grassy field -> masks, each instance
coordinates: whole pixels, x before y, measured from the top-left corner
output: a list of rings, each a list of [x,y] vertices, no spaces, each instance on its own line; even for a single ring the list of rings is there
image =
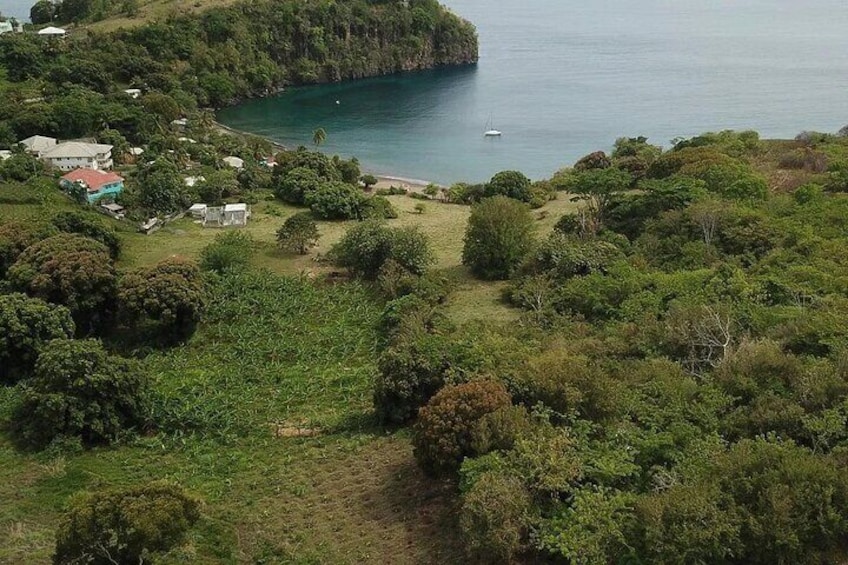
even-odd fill
[[[275,202],[258,203],[248,228],[257,243],[253,272],[217,283],[206,320],[189,344],[150,355],[143,361],[156,390],[155,417],[162,431],[118,447],[84,452],[52,450],[39,454],[23,454],[0,438],[0,563],[49,563],[53,536],[62,508],[75,492],[164,478],[180,482],[205,501],[202,521],[185,546],[167,556],[164,563],[453,563],[465,560],[456,535],[455,515],[447,485],[426,479],[415,465],[408,435],[375,428],[371,418],[371,383],[376,370],[376,320],[382,304],[370,291],[355,283],[315,284],[334,268],[320,259],[351,225],[346,222],[321,222],[321,244],[307,257],[280,252],[274,242],[276,229],[297,209]],[[437,265],[459,281],[450,310],[457,320],[514,320],[518,314],[501,302],[502,285],[473,281],[459,261],[469,208],[429,201],[423,214],[413,211],[418,201],[398,195],[390,198],[400,214],[391,225],[420,227],[431,238],[437,253]],[[221,232],[182,219],[149,236],[138,234],[128,222],[115,223],[124,236],[125,250],[120,268],[151,264],[173,255],[194,257]],[[47,187],[25,194],[0,188],[0,219],[47,219],[58,210],[75,208],[59,192]],[[536,212],[540,235],[550,230],[558,217],[574,205],[563,197]],[[0,418],[6,417],[15,395],[14,389],[0,389]]]
[[[85,25],[85,29],[100,32],[110,32],[122,28],[130,28],[140,26],[153,21],[159,21],[167,19],[170,15],[183,15],[200,12],[209,8],[225,6],[233,4],[236,0],[139,0],[137,13],[133,16],[118,15],[99,22]]]
[[[461,263],[464,233],[471,207],[447,204],[436,201],[426,202],[424,214],[415,213],[415,207],[420,201],[404,196],[391,196],[390,200],[399,213],[399,218],[388,221],[391,226],[418,226],[433,243],[437,258],[436,268],[444,270],[457,279],[458,287],[452,298],[451,315],[458,321],[477,319],[512,321],[517,315],[517,311],[502,305],[501,296],[503,285],[481,282],[471,277]],[[286,218],[300,210],[279,202],[262,202],[253,207],[253,215],[245,231],[252,235],[257,244],[257,251],[253,259],[255,265],[283,275],[305,275],[311,277],[320,277],[333,271],[334,267],[320,260],[342,236],[352,222],[319,222],[319,231],[321,235],[318,246],[307,255],[299,255],[282,251],[275,244],[275,234]],[[174,255],[194,257],[221,232],[211,229],[205,229],[190,219],[182,219],[149,236],[129,233],[126,244],[126,266],[149,264]],[[534,213],[538,220],[538,235],[543,236],[550,232],[561,215],[576,209],[576,204],[570,201],[567,196],[562,195]]]

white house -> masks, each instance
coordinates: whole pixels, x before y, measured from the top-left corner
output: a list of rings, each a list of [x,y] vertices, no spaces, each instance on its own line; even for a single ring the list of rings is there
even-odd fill
[[[20,32],[22,31],[22,26],[19,24],[15,25],[12,21],[9,20],[5,21],[0,21],[0,35],[7,33]]]
[[[35,135],[20,141],[19,144],[23,145],[26,151],[38,157],[57,146],[57,140],[54,138],[43,136]]]
[[[60,37],[64,37],[66,34],[66,30],[56,27],[50,26],[42,29],[37,32],[39,36]]]
[[[96,144],[79,142],[64,142],[40,154],[40,158],[56,169],[64,171],[70,171],[79,168],[84,168],[98,170],[107,170],[113,167],[112,153],[113,145]]]
[[[206,207],[202,221],[203,227],[222,227],[237,226],[242,227],[247,225],[247,221],[251,214],[247,204],[243,203],[227,204],[222,207]]]
[[[133,88],[129,89],[125,89],[124,92],[129,96],[134,99],[138,99],[142,94],[142,93],[141,89]]]
[[[223,158],[223,162],[230,167],[241,170],[244,166],[244,160],[238,157],[234,156],[230,156]]]

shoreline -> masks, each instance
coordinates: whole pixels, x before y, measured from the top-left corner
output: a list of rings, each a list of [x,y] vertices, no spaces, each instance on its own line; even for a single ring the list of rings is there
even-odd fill
[[[398,187],[417,192],[420,192],[429,185],[434,184],[441,187],[442,185],[425,180],[381,173],[363,168],[362,172],[366,174],[371,174],[377,178],[379,182],[373,187],[376,189],[385,189],[393,187]],[[233,128],[214,120],[212,128],[221,133],[245,137],[249,136],[263,139],[270,143],[274,148],[283,151],[288,151],[292,149],[268,137]]]

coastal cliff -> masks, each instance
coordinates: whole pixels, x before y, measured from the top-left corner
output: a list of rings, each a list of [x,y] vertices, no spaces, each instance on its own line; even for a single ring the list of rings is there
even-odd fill
[[[184,89],[196,95],[201,105],[222,106],[239,99],[267,95],[285,86],[334,82],[444,66],[476,63],[478,56],[477,34],[473,25],[452,13],[435,1],[421,0],[408,2],[356,0],[333,2],[322,0],[262,0],[258,2],[241,2],[228,6],[151,22],[146,25],[105,34],[91,31],[88,40],[102,44],[103,35],[109,35],[122,50],[131,45],[142,60],[124,62],[116,71],[121,82],[133,83],[157,81],[163,73],[177,79]]]

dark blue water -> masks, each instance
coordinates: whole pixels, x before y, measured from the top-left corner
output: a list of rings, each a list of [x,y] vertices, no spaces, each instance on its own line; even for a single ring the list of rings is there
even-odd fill
[[[790,137],[807,128],[833,132],[848,123],[848,3],[843,0],[592,0],[447,0],[453,10],[477,24],[481,41],[481,61],[477,67],[294,90],[273,99],[253,101],[219,113],[222,122],[291,144],[309,144],[313,129],[324,126],[329,135],[325,150],[356,156],[375,171],[444,182],[486,179],[500,169],[517,168],[536,178],[544,177],[590,151],[611,146],[616,137],[644,135],[665,146],[670,139],[711,130],[750,128],[772,137]],[[501,140],[485,140],[482,135],[490,115],[496,128],[505,132]]]

